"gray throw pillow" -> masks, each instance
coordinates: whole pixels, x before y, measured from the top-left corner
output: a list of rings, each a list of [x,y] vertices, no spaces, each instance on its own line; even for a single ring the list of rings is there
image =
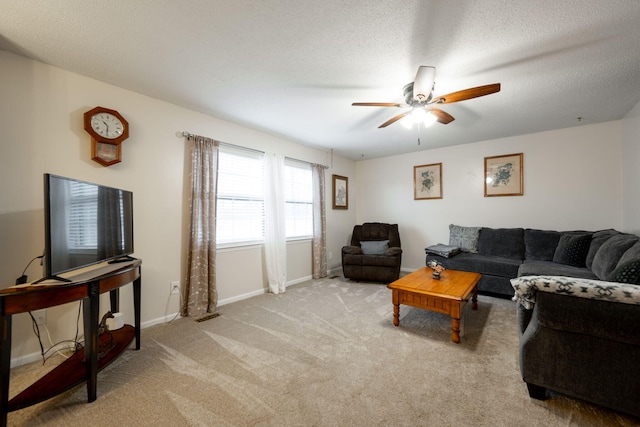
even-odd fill
[[[384,240],[380,241],[361,241],[360,243],[363,254],[368,255],[383,255],[388,248],[389,240]]]
[[[449,228],[450,230],[449,245],[459,247],[463,252],[478,253],[478,242],[479,232],[481,227],[467,227],[450,224]]]
[[[592,240],[586,261],[586,267],[593,270],[593,262],[596,254],[602,245],[610,238],[621,233],[615,230],[611,229],[595,231],[592,236]]]
[[[615,270],[606,278],[607,281],[633,284],[640,285],[640,259],[636,259],[621,264],[617,266]]]
[[[606,240],[598,250],[594,258],[591,270],[599,279],[604,280],[614,271],[622,255],[638,241],[638,236],[627,234],[618,234]]]
[[[572,234],[562,234],[561,236],[553,258],[553,262],[566,265],[583,268],[586,267],[586,259],[590,246],[592,237],[591,234],[576,235]]]

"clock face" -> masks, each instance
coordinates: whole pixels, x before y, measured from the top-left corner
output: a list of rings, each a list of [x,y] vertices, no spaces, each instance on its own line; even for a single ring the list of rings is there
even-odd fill
[[[121,136],[124,130],[123,124],[119,118],[112,114],[104,112],[99,112],[91,117],[91,128],[99,135],[108,139],[115,139]]]

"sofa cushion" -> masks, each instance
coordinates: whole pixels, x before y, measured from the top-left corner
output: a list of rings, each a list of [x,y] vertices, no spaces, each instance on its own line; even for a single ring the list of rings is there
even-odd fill
[[[593,233],[591,242],[588,254],[587,253],[586,264],[587,268],[591,269],[595,255],[604,242],[614,235],[621,234],[617,231],[612,229],[603,230],[597,231]]]
[[[563,233],[560,238],[553,258],[553,262],[582,268],[586,266],[586,259],[590,246],[592,235],[590,234],[575,234]]]
[[[552,261],[561,235],[561,233],[557,231],[530,229],[525,229],[524,233],[525,251],[525,259],[529,260]]]
[[[450,232],[449,241],[449,245],[455,246],[459,247],[462,251],[474,253],[478,252],[478,239],[480,227],[467,227],[450,224],[449,228]]]
[[[361,241],[360,243],[363,254],[368,255],[383,255],[388,248],[389,240],[382,240],[378,241]]]
[[[592,270],[599,279],[604,280],[614,270],[623,254],[638,241],[638,236],[620,233],[611,237],[604,242],[595,255],[592,266]]]
[[[635,284],[640,285],[640,258],[634,260],[628,261],[624,263],[620,263],[612,273],[607,277],[606,281],[617,282]]]
[[[488,275],[511,278],[517,277],[518,267],[522,261],[512,258],[507,258],[492,256],[487,256],[480,254],[462,253],[450,258],[434,258],[439,261],[448,269],[477,272],[484,275]],[[427,261],[433,257],[427,255]]]
[[[543,261],[525,260],[518,270],[518,277],[536,275],[559,276],[563,276],[588,279],[599,279],[591,270],[563,264],[556,263],[551,261]]]
[[[478,242],[478,253],[487,256],[493,256],[523,260],[525,251],[524,238],[524,229],[520,228],[505,228],[495,229],[482,227],[480,231]]]

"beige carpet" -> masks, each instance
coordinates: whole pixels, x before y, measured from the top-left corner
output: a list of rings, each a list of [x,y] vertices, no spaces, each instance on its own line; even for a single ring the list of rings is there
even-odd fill
[[[289,288],[284,295],[263,295],[221,307],[219,317],[200,323],[187,318],[143,330],[141,351],[129,350],[98,375],[98,400],[87,405],[84,385],[46,402],[9,414],[10,426],[34,425],[241,426],[558,426],[636,425],[640,421],[587,403],[557,395],[543,402],[529,398],[517,366],[518,336],[515,321],[515,302],[480,296],[478,311],[464,311],[462,343],[454,345],[450,338],[451,319],[439,314],[401,306],[401,327],[393,327],[391,295],[385,285],[352,283],[339,278],[309,281]],[[36,364],[12,370],[12,396],[43,369]]]

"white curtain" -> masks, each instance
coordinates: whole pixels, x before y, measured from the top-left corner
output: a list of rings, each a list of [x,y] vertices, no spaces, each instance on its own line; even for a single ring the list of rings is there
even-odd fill
[[[325,196],[325,166],[317,164],[312,164],[313,206],[313,230],[312,253],[313,262],[312,267],[312,277],[315,279],[322,278],[327,276],[326,238]]]
[[[190,230],[186,280],[184,292],[185,296],[182,309],[182,316],[199,316],[216,311],[217,295],[215,279],[215,257],[216,253],[215,230],[218,154],[218,142],[201,136],[191,135],[187,140],[194,141],[192,149],[192,164],[190,174]]]
[[[265,154],[265,254],[267,273],[270,291],[275,294],[283,293],[286,289],[286,239],[285,216],[284,177],[284,157],[280,155]]]

